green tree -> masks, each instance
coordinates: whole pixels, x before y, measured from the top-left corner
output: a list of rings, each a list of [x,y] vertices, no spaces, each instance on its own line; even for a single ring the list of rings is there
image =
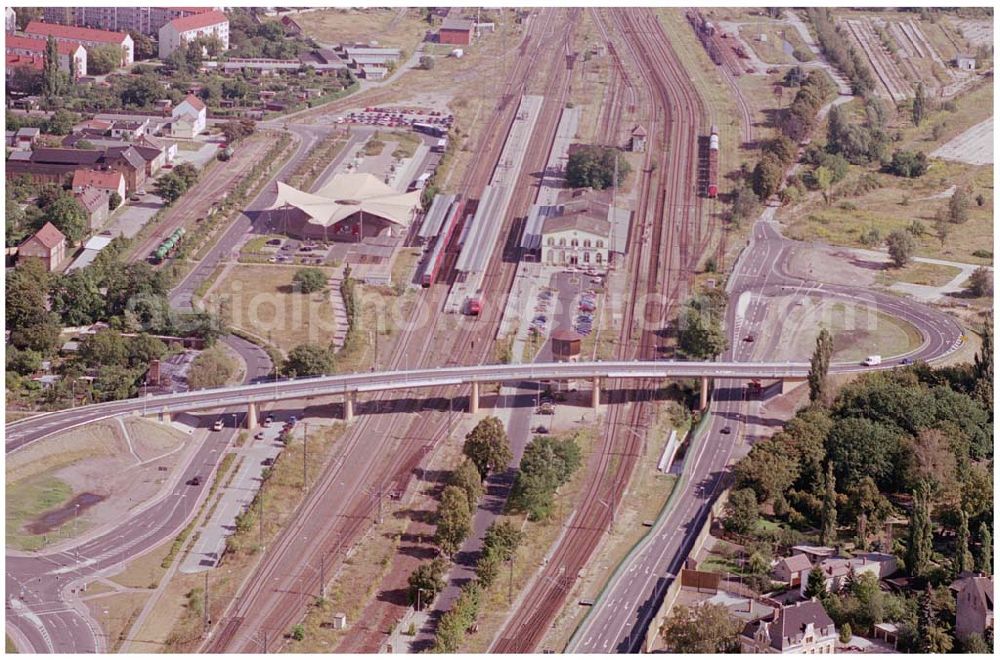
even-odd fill
[[[835,421],[825,442],[828,454],[835,470],[837,479],[845,489],[850,488],[867,476],[871,477],[879,484],[888,483],[896,466],[895,462],[900,446],[900,433],[890,425],[860,416],[846,416]]]
[[[743,626],[739,620],[731,616],[727,608],[720,604],[703,604],[696,607],[677,605],[660,628],[660,634],[670,652],[678,654],[711,653],[729,653],[738,651],[738,635]]]
[[[912,577],[921,577],[926,575],[930,567],[932,548],[932,534],[930,512],[930,499],[929,490],[925,484],[921,483],[913,493],[913,504],[909,523],[905,559],[907,570]]]
[[[478,470],[471,460],[466,459],[452,472],[448,483],[463,490],[466,494],[470,511],[475,511],[477,507],[478,501],[482,494],[483,490],[482,480]]]
[[[909,178],[916,178],[922,176],[927,170],[929,163],[926,155],[923,151],[917,152],[898,150],[893,153],[891,161],[888,167],[889,172],[897,176]]]
[[[109,329],[101,330],[85,339],[80,345],[78,353],[79,358],[86,364],[93,367],[102,366],[116,366],[123,367],[128,364],[128,345],[119,332]]]
[[[463,447],[463,452],[476,466],[483,479],[492,471],[506,469],[513,457],[506,432],[501,421],[497,417],[489,416],[480,421],[466,437]]]
[[[806,599],[817,598],[821,599],[827,594],[826,583],[826,579],[822,569],[817,565],[812,568],[808,574],[806,588],[803,594]]]
[[[315,268],[303,268],[296,271],[293,279],[293,283],[298,286],[299,290],[303,293],[307,294],[324,290],[326,287],[328,279],[326,275],[322,270]]]
[[[759,518],[758,502],[752,489],[747,488],[731,492],[730,496],[726,504],[723,525],[728,531],[741,535],[749,534],[754,528]]]
[[[923,83],[921,82],[917,84],[914,101],[912,103],[912,118],[914,126],[919,127],[923,120],[925,115],[925,106],[927,101]]]
[[[566,179],[570,186],[576,188],[592,188],[596,190],[602,190],[614,185],[615,171],[617,161],[617,185],[621,184],[630,171],[630,166],[618,148],[593,145],[587,145],[577,150],[569,156],[566,168]]]
[[[298,641],[303,641],[305,638],[305,629],[303,624],[296,624],[292,629],[291,636],[293,640]]]
[[[316,376],[332,373],[334,369],[334,355],[330,347],[318,344],[308,343],[297,346],[290,351],[282,369],[283,373],[293,377]]]
[[[133,397],[137,391],[136,382],[139,375],[136,371],[120,366],[111,364],[99,366],[97,377],[93,385],[94,398],[99,402],[121,400]]]
[[[853,636],[853,632],[850,623],[846,623],[841,626],[839,634],[839,639],[842,644],[848,644]]]
[[[974,357],[973,371],[976,381],[974,396],[984,407],[992,418],[993,394],[993,374],[994,370],[992,349],[993,329],[993,318],[992,313],[986,316],[981,334],[981,348]]]
[[[43,60],[43,93],[47,101],[51,101],[63,94],[67,85],[67,78],[66,73],[60,70],[58,47],[55,37],[50,35],[47,39]]]
[[[827,469],[824,481],[824,493],[821,520],[820,545],[828,545],[836,541],[837,535],[836,485],[832,462],[827,464]]]
[[[764,503],[784,493],[797,480],[799,473],[799,465],[795,457],[788,452],[779,438],[771,438],[753,444],[747,455],[736,463],[733,469],[734,482],[737,488],[752,488],[760,502]]]
[[[972,273],[966,283],[965,287],[969,294],[975,297],[980,297],[993,296],[993,275],[991,271],[985,267],[980,266]]]
[[[182,163],[176,166],[173,171],[185,184],[185,189],[191,188],[197,181],[199,177],[199,172],[197,168],[194,164],[189,162],[185,163]]]
[[[471,513],[467,496],[463,490],[456,486],[447,486],[443,492],[437,514],[437,526],[435,536],[435,541],[446,555],[453,555],[461,546],[471,529]]]
[[[87,66],[88,74],[97,75],[102,75],[107,74],[113,71],[121,65],[121,54],[119,48],[113,45],[107,44],[94,47],[87,48]]]
[[[777,157],[770,154],[764,154],[753,170],[752,177],[752,188],[762,202],[777,193],[784,178],[784,167]]]
[[[894,264],[897,268],[901,268],[909,263],[917,247],[916,242],[912,234],[904,230],[895,230],[890,233],[886,239],[889,254]]]
[[[959,515],[959,526],[956,534],[954,562],[956,575],[973,570],[974,564],[973,556],[969,550],[969,534],[968,516],[964,510],[960,510]]]
[[[141,368],[144,372],[147,368],[151,361],[159,359],[166,353],[166,347],[161,340],[146,333],[141,333],[127,341],[128,359],[129,365],[134,368]]]
[[[428,55],[420,56],[419,62],[420,68],[428,71],[434,68],[435,61],[433,57]]]
[[[968,209],[970,205],[968,190],[963,186],[958,186],[949,199],[946,213],[948,221],[954,224],[963,224],[968,221],[969,217]]]
[[[86,211],[76,199],[68,194],[64,194],[46,208],[42,218],[43,222],[50,222],[65,235],[68,240],[74,243],[78,242],[85,237],[89,229],[89,223]]]
[[[817,186],[823,194],[824,200],[828,205],[830,201],[829,192],[833,178],[833,174],[830,169],[824,166],[818,166],[812,174]]]
[[[155,193],[164,200],[167,205],[171,204],[182,196],[187,189],[185,181],[174,172],[172,171],[157,178],[154,183],[153,188]]]
[[[410,574],[408,581],[409,587],[409,597],[410,603],[416,605],[418,612],[428,605],[445,586],[444,573],[447,565],[444,559],[438,558],[422,564]]]
[[[827,384],[826,380],[834,348],[832,336],[826,328],[822,328],[817,338],[815,348],[811,359],[808,380],[810,396],[810,401],[824,402],[827,392]]]
[[[979,550],[975,558],[975,567],[976,571],[987,575],[992,575],[992,537],[989,527],[985,521],[980,524],[978,536],[979,538]]]
[[[137,76],[128,76],[120,86],[116,87],[119,97],[123,106],[141,108],[151,106],[154,101],[164,96],[165,90],[157,77],[151,73]]]
[[[45,127],[46,132],[56,135],[67,135],[71,132],[73,127],[79,121],[79,116],[64,109],[60,108],[53,113],[46,122]],[[82,149],[85,147],[76,147]]]
[[[722,314],[710,305],[702,305],[697,300],[691,299],[682,311],[678,331],[678,344],[682,351],[692,359],[713,359],[727,349],[728,343],[725,331],[722,325]]]
[[[6,370],[15,372],[21,375],[29,375],[41,369],[42,355],[36,351],[29,349],[21,350],[13,346],[9,346],[6,352]]]
[[[5,316],[7,330],[13,330],[31,327],[44,322],[47,318],[46,305],[49,292],[49,275],[42,264],[35,260],[29,260],[19,263],[12,273],[8,273],[5,284]]]
[[[120,194],[116,191],[112,191],[109,197],[109,210],[112,211],[116,210],[121,204],[123,200]]]
[[[145,35],[135,29],[127,31],[133,41],[133,55],[135,60],[141,60],[155,58],[158,54],[156,44],[149,36]]]
[[[219,346],[215,346],[209,349],[201,351],[193,360],[187,375],[188,386],[192,390],[221,387],[225,385],[233,375],[236,369],[236,365],[233,359]]]
[[[561,440],[546,436],[534,438],[526,448],[523,456],[509,496],[508,505],[512,511],[526,511],[530,520],[542,520],[550,516],[556,490],[568,481],[581,462],[581,450],[573,438]]]

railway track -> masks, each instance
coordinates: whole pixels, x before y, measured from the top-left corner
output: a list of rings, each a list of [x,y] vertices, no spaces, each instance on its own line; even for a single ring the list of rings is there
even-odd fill
[[[654,101],[649,132],[651,139],[640,184],[636,223],[630,240],[629,270],[637,275],[621,326],[618,359],[651,357],[663,352],[663,326],[672,308],[687,289],[683,280],[693,269],[692,236],[701,211],[696,188],[697,138],[701,114],[700,101],[686,83],[688,78],[677,63],[655,15],[645,11],[611,10],[607,19],[625,39],[625,55],[634,61]],[[648,405],[651,383],[643,383],[631,406],[616,405],[609,408],[604,436],[588,462],[588,486],[565,533],[544,568],[528,588],[517,609],[495,641],[491,651],[501,653],[534,652],[610,524],[645,445],[643,433],[654,407]],[[600,11],[592,11],[603,37],[611,42]],[[639,314],[642,325],[637,338],[633,330]],[[652,296],[653,305],[642,305]]]
[[[361,416],[344,441],[345,449],[325,470],[270,551],[265,562],[254,571],[241,588],[240,596],[228,607],[218,633],[205,644],[207,651],[262,651],[264,634],[278,640],[301,615],[306,605],[318,591],[320,577],[317,568],[321,555],[338,559],[370,525],[369,521],[379,502],[371,497],[356,497],[350,506],[342,507],[342,489],[337,487],[337,481],[345,486],[342,466],[356,454],[363,439],[383,438],[384,447],[364,452],[370,455],[348,479],[367,488],[352,489],[383,492],[387,483],[405,484],[436,439],[446,433],[447,415],[419,414],[400,437],[392,435],[399,432],[396,415]],[[456,336],[445,347],[425,339],[453,321],[439,314],[431,329],[406,328],[396,346],[389,364],[395,366],[436,363],[450,359],[465,363],[480,363],[492,348],[488,340],[499,323],[502,308],[488,305],[475,323],[463,318]],[[500,266],[500,272],[488,284],[497,294],[508,291],[514,275],[514,266],[503,261],[500,249],[493,253],[491,266]],[[462,186],[470,190],[491,173],[497,154],[493,151],[478,161],[487,163],[471,169]],[[495,131],[508,126],[501,117],[495,118],[481,144],[497,150],[504,140]],[[420,303],[438,310],[443,302],[444,287],[432,287],[421,294]],[[507,81],[506,90],[524,89],[519,77],[529,75],[531,67],[520,61]],[[540,27],[554,27],[558,12],[543,11]],[[423,413],[417,404],[395,404],[398,413]],[[340,509],[344,512],[329,523],[329,513]],[[446,388],[435,395],[455,395]],[[537,48],[544,52],[546,42],[539,40]],[[382,405],[378,396],[371,405]],[[337,564],[331,563],[331,575]]]

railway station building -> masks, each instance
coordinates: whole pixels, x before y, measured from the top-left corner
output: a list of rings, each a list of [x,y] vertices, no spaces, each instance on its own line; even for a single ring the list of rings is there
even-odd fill
[[[561,192],[555,205],[535,205],[529,214],[521,244],[523,259],[557,267],[606,270],[617,255],[625,254],[631,211],[614,206],[608,192],[586,189],[577,189]]]
[[[421,191],[400,193],[370,174],[364,173],[340,174],[315,193],[308,193],[278,181],[278,198],[269,210],[271,229],[296,238],[345,242],[359,242],[365,238],[384,236],[396,236],[406,231],[414,219],[420,206]]]

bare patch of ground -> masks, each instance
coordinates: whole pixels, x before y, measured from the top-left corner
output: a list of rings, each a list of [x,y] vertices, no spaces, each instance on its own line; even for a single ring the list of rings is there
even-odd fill
[[[755,351],[761,351],[772,360],[787,361],[808,361],[813,353],[820,329],[825,327],[834,336],[834,361],[859,361],[868,355],[877,354],[887,357],[904,354],[919,347],[922,342],[919,332],[909,324],[873,309],[840,301],[809,297],[802,306],[795,304],[796,297],[787,296],[774,299],[774,304],[769,305],[764,326],[773,330],[760,333]]]
[[[381,47],[397,47],[411,54],[430,27],[421,17],[422,8],[388,8],[366,7],[364,8],[330,8],[305,14],[297,19],[308,35],[321,42],[328,44],[377,42]]]
[[[871,286],[875,283],[877,275],[882,269],[881,262],[868,261],[850,252],[830,247],[799,245],[791,248],[791,253],[788,263],[789,273],[818,282],[864,287]]]

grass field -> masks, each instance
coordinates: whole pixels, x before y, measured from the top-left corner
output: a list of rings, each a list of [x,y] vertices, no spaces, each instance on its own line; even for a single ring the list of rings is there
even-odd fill
[[[879,284],[887,286],[897,282],[902,282],[928,286],[942,286],[956,277],[962,271],[956,267],[919,262],[913,262],[902,268],[893,268],[880,272],[877,279]]]
[[[920,346],[923,338],[913,326],[884,313],[837,301],[822,301],[817,304],[797,307],[785,315],[780,331],[783,359],[798,360],[807,360],[815,348],[815,340],[822,326],[829,329],[834,341],[833,360],[850,362],[859,361],[868,355],[877,354],[887,357],[906,353]]]
[[[22,525],[36,518],[39,514],[61,506],[71,499],[73,493],[71,487],[63,481],[51,476],[39,475],[19,481],[14,484],[7,483],[6,502],[6,547],[22,550],[37,550],[49,543],[72,535],[72,526],[64,526],[46,535],[33,535],[21,530]]]
[[[367,43],[376,39],[380,47],[392,47],[401,48],[405,53],[412,53],[430,27],[423,19],[420,8],[383,8],[369,7],[358,9],[348,9],[334,8],[311,12],[297,18],[307,34],[323,44],[356,43]]]
[[[274,265],[238,265],[233,268],[205,300],[206,307],[219,311],[226,323],[252,334],[263,337],[285,352],[306,342],[328,344],[332,339],[335,328],[333,308],[327,291],[305,294],[292,291],[293,278],[299,267]]]

